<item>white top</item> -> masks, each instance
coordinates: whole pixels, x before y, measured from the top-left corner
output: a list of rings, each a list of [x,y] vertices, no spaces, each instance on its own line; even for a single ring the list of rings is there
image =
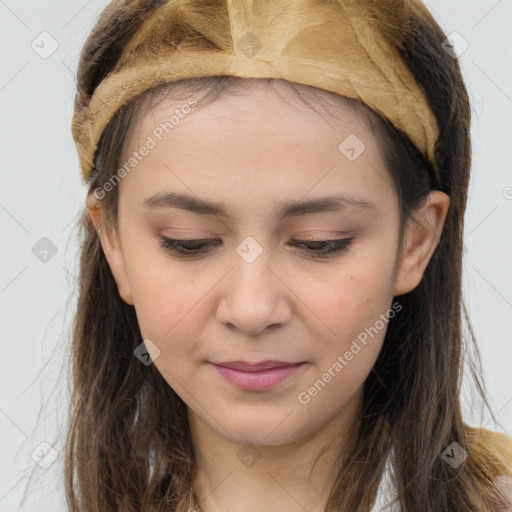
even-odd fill
[[[400,512],[399,505],[395,503],[391,504],[396,499],[396,491],[391,477],[392,471],[391,458],[389,454],[388,454],[385,466],[378,490],[375,502],[370,512]]]
[[[393,482],[391,479],[391,474],[392,466],[390,460],[390,456],[388,455],[384,471],[379,486],[375,502],[370,512],[401,512],[399,505],[395,503],[391,503],[396,499],[396,490]],[[512,475],[500,475],[496,478],[498,486],[502,488],[507,496],[512,500]]]

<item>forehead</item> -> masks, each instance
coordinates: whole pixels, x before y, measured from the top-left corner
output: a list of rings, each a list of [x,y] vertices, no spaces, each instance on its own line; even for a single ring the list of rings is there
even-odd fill
[[[288,84],[281,81],[254,80],[245,87],[226,91],[211,101],[201,104],[204,93],[161,97],[156,105],[141,112],[123,152],[125,161],[152,136],[155,147],[138,163],[135,171],[122,180],[121,187],[132,186],[140,192],[155,193],[164,188],[185,190],[192,187],[200,194],[229,202],[237,195],[263,194],[268,198],[279,196],[280,202],[302,196],[308,192],[322,194],[334,187],[341,187],[360,196],[362,192],[381,195],[392,186],[375,138],[364,121],[349,101],[334,94],[305,86],[297,86],[303,102]],[[199,103],[190,109],[191,99]]]
[[[296,111],[306,114],[316,114],[319,122],[323,120],[326,126],[333,126],[337,122],[355,124],[364,122],[361,111],[371,116],[372,112],[369,108],[357,101],[326,90],[280,79],[242,78],[229,76],[226,82],[206,83],[194,79],[159,87],[149,93],[146,97],[138,118],[148,121],[148,117],[165,115],[169,108],[180,108],[192,97],[202,104],[193,111],[203,110],[207,113],[212,113],[218,110],[235,109],[241,106],[263,109],[263,104],[271,104],[272,108],[284,112]]]

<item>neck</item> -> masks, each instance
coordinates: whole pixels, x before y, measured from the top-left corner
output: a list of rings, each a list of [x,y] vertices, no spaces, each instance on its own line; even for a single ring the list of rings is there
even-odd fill
[[[200,512],[232,512],[242,510],[249,512],[259,512],[263,510],[286,510],[290,512],[323,512],[339,470],[340,457],[353,437],[353,430],[361,403],[361,395],[357,394],[340,412],[318,430],[284,444],[272,446],[231,439],[218,432],[189,408],[188,415],[195,455],[196,475],[193,486]]]

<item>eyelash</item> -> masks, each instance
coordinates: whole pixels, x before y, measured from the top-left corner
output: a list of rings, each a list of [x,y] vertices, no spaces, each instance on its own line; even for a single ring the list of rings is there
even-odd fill
[[[214,245],[208,242],[212,239],[175,239],[161,236],[160,247],[179,256],[187,258],[201,255],[207,253],[209,249],[204,247],[205,244],[209,246]],[[311,252],[315,257],[327,258],[348,250],[353,238],[353,237],[343,239],[325,240],[294,240],[292,245],[303,247],[307,251]],[[313,249],[315,247],[324,249],[320,251]],[[196,247],[199,246],[203,245],[203,247]]]

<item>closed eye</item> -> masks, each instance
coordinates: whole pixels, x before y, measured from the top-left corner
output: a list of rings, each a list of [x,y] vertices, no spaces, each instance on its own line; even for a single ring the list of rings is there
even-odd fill
[[[213,239],[175,239],[161,236],[160,247],[179,257],[196,257],[208,253],[216,245],[223,242]],[[300,247],[314,256],[321,257],[328,257],[346,251],[349,247],[354,237],[349,238],[326,240],[292,240],[290,245]]]

